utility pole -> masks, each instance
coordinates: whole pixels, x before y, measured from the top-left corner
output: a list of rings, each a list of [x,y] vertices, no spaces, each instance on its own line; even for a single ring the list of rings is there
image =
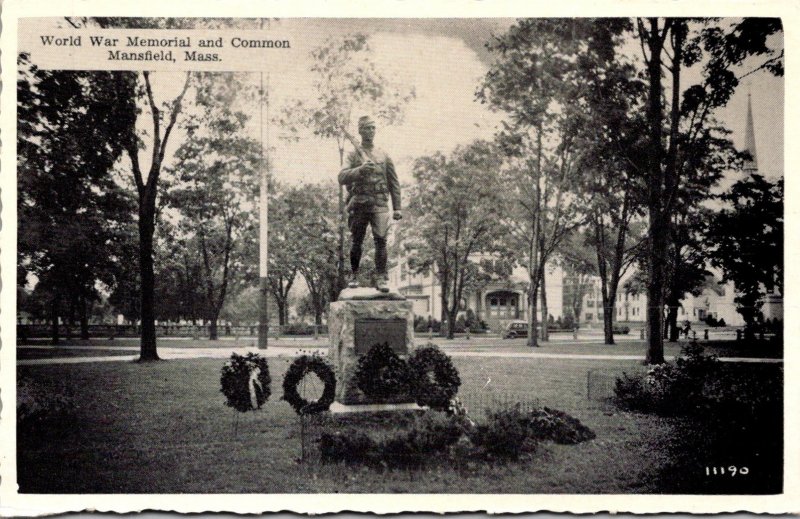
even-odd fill
[[[259,96],[261,147],[260,176],[259,225],[259,286],[260,290],[259,307],[258,349],[267,349],[268,343],[269,318],[268,313],[268,186],[267,165],[265,161],[265,155],[264,136],[265,132],[264,121],[264,79],[261,71]],[[268,125],[266,131],[267,145],[269,137],[269,130]],[[269,88],[269,73],[267,79],[267,92]]]

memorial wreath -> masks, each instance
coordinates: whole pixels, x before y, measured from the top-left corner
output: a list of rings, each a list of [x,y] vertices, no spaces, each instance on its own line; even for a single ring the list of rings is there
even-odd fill
[[[413,374],[415,385],[414,391],[417,404],[437,410],[447,410],[451,400],[457,393],[461,382],[458,373],[449,356],[431,344],[414,351],[408,360],[408,364]]]
[[[294,360],[288,369],[283,381],[283,400],[287,401],[298,414],[302,415],[315,414],[327,410],[334,401],[336,381],[334,371],[324,359],[317,355],[304,355]],[[317,401],[308,401],[300,395],[298,388],[302,380],[310,373],[315,374],[324,384],[323,393]]]
[[[267,401],[271,393],[271,379],[268,364],[266,359],[257,354],[248,353],[245,357],[234,353],[228,362],[226,362],[221,371],[221,391],[227,399],[226,404],[238,411],[243,412],[260,409],[263,404]]]
[[[379,343],[371,347],[364,355],[360,357],[354,378],[357,386],[367,397],[380,401],[385,401],[393,397],[410,394],[413,389],[413,376],[407,363],[402,359],[389,347],[388,343]]]

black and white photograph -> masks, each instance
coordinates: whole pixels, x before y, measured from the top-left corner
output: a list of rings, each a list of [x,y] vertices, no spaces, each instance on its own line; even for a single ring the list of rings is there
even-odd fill
[[[608,16],[466,16],[451,8],[451,16],[284,17],[263,10],[251,17],[65,15],[15,18],[16,41],[4,47],[4,80],[3,115],[14,123],[4,136],[3,179],[3,266],[15,250],[15,296],[8,267],[3,269],[3,419],[2,476],[5,515],[39,509],[53,494],[67,498],[61,511],[89,509],[95,497],[136,494],[189,496],[178,505],[133,503],[125,510],[242,511],[204,499],[210,494],[263,496],[251,510],[493,511],[513,496],[515,510],[582,511],[567,504],[543,506],[530,496],[619,496],[617,511],[695,511],[688,506],[658,504],[654,496],[681,496],[702,511],[797,511],[796,467],[787,410],[793,409],[784,367],[784,233],[785,32],[792,19],[772,16]],[[324,496],[366,499],[375,494],[407,496],[384,509],[378,497],[328,508]],[[269,505],[269,495],[296,495],[297,507]],[[632,495],[653,496],[652,504],[625,501]]]

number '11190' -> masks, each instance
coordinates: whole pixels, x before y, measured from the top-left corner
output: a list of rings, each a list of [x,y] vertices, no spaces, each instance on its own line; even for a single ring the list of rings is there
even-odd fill
[[[735,466],[723,467],[710,467],[706,466],[705,469],[706,476],[717,475],[728,475],[732,477],[738,475],[746,475],[750,472],[748,467],[742,467],[740,468]]]

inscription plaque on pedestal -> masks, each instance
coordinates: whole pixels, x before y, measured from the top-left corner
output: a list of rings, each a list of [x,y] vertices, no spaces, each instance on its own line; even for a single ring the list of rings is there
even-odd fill
[[[408,353],[406,337],[407,323],[405,319],[355,319],[355,352],[359,355],[366,354],[374,345],[379,344],[388,343],[389,347],[398,355],[404,355]]]
[[[399,356],[406,357],[414,351],[414,316],[411,302],[402,300],[369,300],[341,299],[330,304],[328,321],[330,346],[329,358],[336,375],[336,389],[335,402],[346,406],[376,404],[358,388],[354,375],[358,369],[359,360],[376,344],[387,344]],[[412,402],[404,399],[403,402]],[[403,403],[399,401],[390,403]]]

